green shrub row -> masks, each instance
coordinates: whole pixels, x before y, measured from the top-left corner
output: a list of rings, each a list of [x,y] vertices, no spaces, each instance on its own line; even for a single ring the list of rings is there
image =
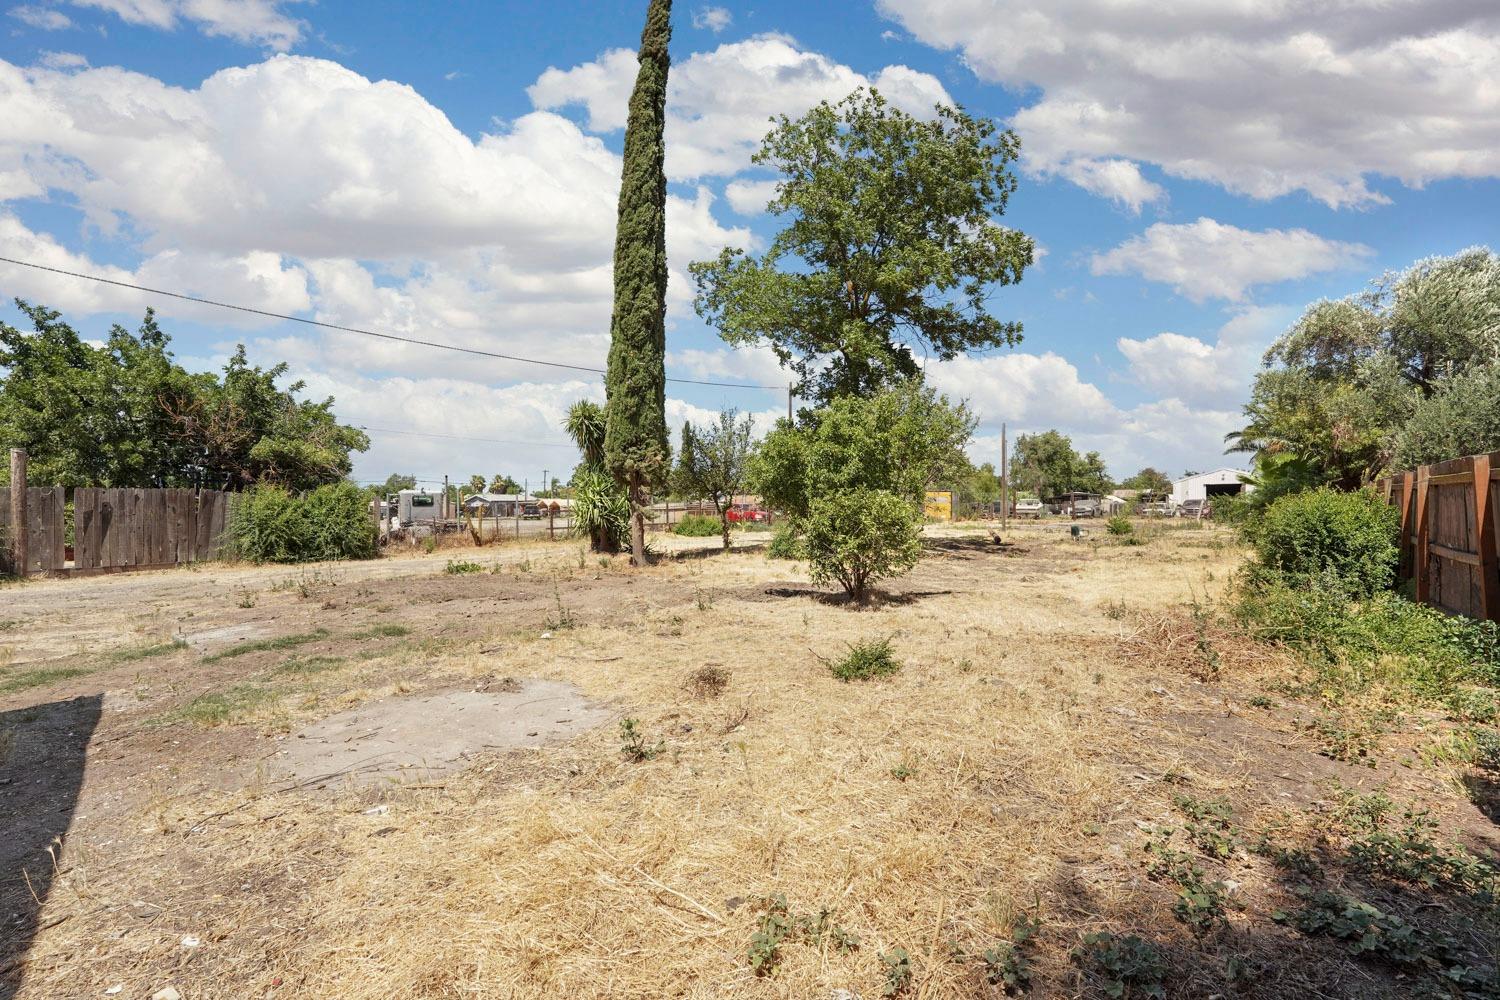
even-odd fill
[[[674,534],[687,537],[716,537],[722,533],[722,525],[719,519],[712,516],[691,514],[683,517],[673,528]]]
[[[365,494],[351,483],[341,482],[322,486],[306,493],[293,493],[279,486],[261,484],[234,498],[226,534],[226,553],[232,558],[255,562],[289,563],[372,558],[376,553],[377,535]]]

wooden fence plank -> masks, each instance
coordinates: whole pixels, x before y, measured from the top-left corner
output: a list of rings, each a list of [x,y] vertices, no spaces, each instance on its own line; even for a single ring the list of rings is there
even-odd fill
[[[92,569],[96,564],[98,524],[98,489],[80,487],[73,490],[74,521],[74,556],[73,563],[75,569]]]
[[[1474,457],[1474,478],[1475,546],[1479,562],[1477,577],[1478,587],[1477,613],[1493,621],[1500,621],[1500,546],[1497,542],[1499,516],[1496,509],[1497,495],[1500,491],[1493,477],[1495,456],[1486,455]]]
[[[0,573],[15,574],[15,569],[12,564],[10,500],[10,492],[8,488],[0,491]]]
[[[224,553],[225,537],[232,500],[230,494],[216,491],[212,527],[212,550],[214,558],[222,558]]]
[[[30,572],[53,572],[63,569],[66,563],[63,489],[59,487],[29,487],[27,491],[28,515],[28,560]]]
[[[104,568],[118,567],[119,539],[124,530],[123,523],[118,520],[118,511],[120,490],[112,488],[102,491],[101,505],[99,523],[100,528],[99,541],[99,567]]]
[[[1429,564],[1430,558],[1428,550],[1429,532],[1429,515],[1428,506],[1430,495],[1429,472],[1427,467],[1421,467],[1417,472],[1415,525],[1416,529],[1416,539],[1414,556],[1415,570],[1415,596],[1418,603],[1427,603],[1430,598],[1431,577]]]

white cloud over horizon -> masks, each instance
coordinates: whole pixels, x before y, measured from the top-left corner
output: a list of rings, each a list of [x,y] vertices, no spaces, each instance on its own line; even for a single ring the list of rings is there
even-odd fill
[[[878,9],[928,46],[956,50],[978,78],[1022,92],[1038,89],[1011,121],[1024,140],[1023,162],[1034,175],[1060,175],[1130,205],[1091,165],[1103,162],[1152,163],[1173,177],[1206,182],[1261,200],[1301,191],[1332,208],[1368,206],[1389,200],[1369,182],[1383,176],[1415,189],[1439,179],[1500,177],[1500,116],[1493,81],[1500,76],[1500,7],[1460,0],[1353,0],[1324,4],[1253,0],[1183,3],[1168,13],[1156,0],[1060,0],[1044,5],[1031,0],[877,0]]]

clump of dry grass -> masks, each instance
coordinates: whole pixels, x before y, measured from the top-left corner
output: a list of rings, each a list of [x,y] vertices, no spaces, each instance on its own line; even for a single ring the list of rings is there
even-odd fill
[[[1119,647],[1121,657],[1132,664],[1189,676],[1202,681],[1212,681],[1230,677],[1240,680],[1254,678],[1272,670],[1286,669],[1293,661],[1287,653],[1258,641],[1203,605],[1196,604],[1165,609],[1123,610],[1117,616],[1125,621]]]
[[[696,698],[708,699],[720,697],[727,688],[731,677],[731,672],[719,664],[705,664],[692,672],[684,683],[684,688]]]

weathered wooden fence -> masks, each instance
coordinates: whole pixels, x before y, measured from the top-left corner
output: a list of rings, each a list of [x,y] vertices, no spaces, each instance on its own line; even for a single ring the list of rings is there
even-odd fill
[[[1404,580],[1414,580],[1416,600],[1456,614],[1500,621],[1500,494],[1500,452],[1489,455],[1471,456],[1422,467],[1378,481],[1376,489],[1401,511],[1401,573]]]
[[[0,490],[0,529],[5,532],[3,571],[15,573],[13,540],[17,531],[25,531],[26,575],[93,572],[168,566],[218,557],[227,518],[230,494],[212,490],[30,487],[25,490],[25,523],[20,525],[12,515],[10,492]],[[68,544],[68,504],[72,505],[72,543]]]

